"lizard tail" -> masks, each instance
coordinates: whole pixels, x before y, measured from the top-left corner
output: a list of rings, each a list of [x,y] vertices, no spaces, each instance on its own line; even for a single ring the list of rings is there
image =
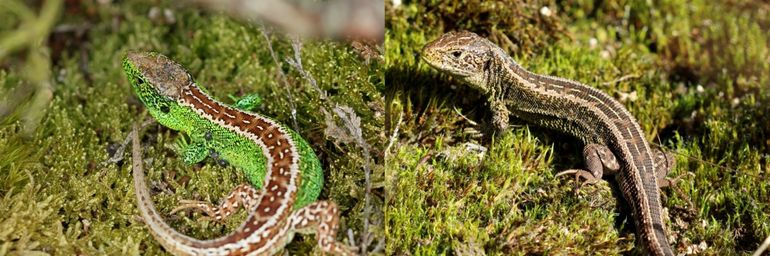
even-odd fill
[[[191,247],[186,245],[199,243],[203,241],[184,235],[180,233],[165,223],[151,200],[151,196],[145,181],[145,176],[142,165],[138,123],[134,124],[132,138],[132,163],[134,187],[138,205],[143,219],[148,226],[151,233],[162,245],[168,251],[176,255],[191,255],[196,254],[196,248]]]

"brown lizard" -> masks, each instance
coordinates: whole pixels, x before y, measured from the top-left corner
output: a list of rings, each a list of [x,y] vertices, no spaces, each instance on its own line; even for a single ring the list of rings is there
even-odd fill
[[[428,64],[463,81],[486,96],[494,115],[493,124],[502,131],[507,127],[510,114],[529,122],[575,136],[585,143],[584,154],[587,170],[567,170],[556,175],[575,174],[577,178],[583,178],[592,183],[600,179],[605,174],[614,174],[622,193],[632,209],[635,225],[646,253],[654,255],[674,255],[667,239],[658,185],[667,185],[665,176],[673,163],[673,157],[651,149],[634,117],[620,103],[601,91],[577,82],[560,78],[535,74],[523,68],[501,48],[490,41],[471,32],[464,31],[447,33],[424,47],[421,56]]]

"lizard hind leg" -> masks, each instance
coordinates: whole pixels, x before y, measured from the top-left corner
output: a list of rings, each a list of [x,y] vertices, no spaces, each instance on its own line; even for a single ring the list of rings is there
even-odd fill
[[[334,255],[353,255],[352,249],[336,240],[336,234],[338,230],[339,212],[337,205],[329,201],[317,201],[299,209],[290,216],[291,229],[297,232],[306,234],[311,233],[315,233],[318,244],[324,253],[330,253]]]
[[[653,150],[655,154],[655,166],[656,178],[657,184],[659,188],[671,187],[675,185],[683,176],[689,173],[685,173],[671,179],[665,177],[672,171],[676,164],[676,160],[673,154],[669,152],[665,152],[659,149],[655,149],[657,150]]]
[[[172,210],[170,214],[189,209],[201,211],[207,215],[207,217],[217,221],[221,221],[230,216],[237,211],[239,206],[243,206],[246,210],[258,203],[258,191],[249,185],[245,184],[241,184],[234,189],[228,196],[223,199],[221,204],[217,207],[207,202],[192,200],[181,200],[178,206]]]
[[[555,176],[561,176],[574,173],[576,180],[585,179],[585,181],[581,185],[597,183],[605,174],[613,174],[619,170],[620,166],[616,158],[612,152],[607,146],[598,144],[589,144],[584,147],[583,154],[586,164],[586,169],[571,169],[560,172]]]

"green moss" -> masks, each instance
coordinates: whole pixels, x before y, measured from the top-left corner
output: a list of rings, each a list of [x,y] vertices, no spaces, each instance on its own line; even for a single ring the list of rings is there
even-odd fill
[[[390,254],[403,254],[413,248],[415,254],[486,251],[496,255],[528,251],[533,253],[582,254],[589,252],[618,253],[618,248],[614,247],[620,240],[613,231],[611,216],[615,205],[608,187],[590,187],[578,194],[573,193],[570,186],[559,186],[563,180],[555,178],[549,168],[552,164],[552,146],[544,145],[525,128],[520,128],[501,137],[492,143],[488,152],[480,153],[467,143],[449,147],[438,143],[432,148],[401,147],[387,165],[405,170],[393,175],[392,199],[387,210],[387,222],[389,241]],[[593,201],[583,200],[586,195],[598,194],[606,196]],[[631,246],[627,240],[620,245]],[[556,221],[569,218],[571,222]]]
[[[164,252],[149,234],[136,209],[128,157],[115,164],[104,164],[124,141],[133,123],[140,122],[142,106],[133,96],[120,64],[127,50],[151,50],[163,53],[187,67],[199,83],[217,98],[229,103],[228,95],[259,94],[264,101],[258,111],[294,127],[312,146],[321,159],[327,175],[321,198],[335,201],[340,205],[343,222],[338,240],[347,240],[347,230],[351,229],[358,239],[363,228],[364,186],[363,157],[358,145],[336,141],[324,134],[325,120],[321,111],[338,105],[351,107],[361,119],[361,130],[374,155],[380,154],[382,115],[377,113],[382,107],[383,72],[378,63],[365,64],[344,43],[304,41],[301,50],[303,68],[317,80],[320,90],[329,94],[326,99],[284,59],[295,56],[289,40],[275,33],[266,40],[259,28],[221,16],[178,7],[171,2],[132,2],[111,4],[80,3],[69,7],[78,14],[65,16],[59,24],[77,24],[84,19],[89,20],[88,37],[74,48],[60,52],[54,71],[55,94],[40,125],[31,138],[21,136],[20,123],[11,115],[0,127],[0,207],[0,254],[38,251],[56,254],[141,254],[154,255]],[[173,148],[177,133],[153,123],[143,134],[143,153],[154,202],[162,213],[168,213],[182,198],[217,202],[245,179],[234,167],[223,168],[210,161],[194,166],[185,166]],[[246,215],[242,213],[222,224],[198,220],[199,214],[165,216],[168,222],[183,233],[200,238],[210,238],[222,235],[235,228]],[[0,72],[0,94],[17,85],[19,68],[5,66]],[[317,247],[313,236],[305,236],[290,244],[287,251],[293,254],[309,254]],[[170,8],[177,22],[171,24],[150,20],[146,14],[152,6]],[[372,197],[373,211],[382,208],[381,188],[375,187]],[[381,171],[372,173],[372,180],[382,181],[381,159],[370,166]],[[384,237],[381,228],[369,228],[375,240]],[[276,66],[267,44],[269,38],[280,63]],[[281,82],[280,71],[286,75],[287,83]]]
[[[521,121],[514,120],[512,131],[493,136],[488,108],[479,94],[417,60],[422,45],[448,30],[465,29],[484,35],[505,48],[519,62],[532,71],[576,80],[603,90],[622,102],[634,115],[650,141],[677,155],[677,166],[668,177],[682,176],[676,187],[663,189],[663,204],[668,213],[667,226],[674,250],[723,255],[754,251],[770,233],[770,188],[767,181],[769,147],[768,132],[770,90],[765,86],[770,79],[768,34],[758,31],[770,29],[766,14],[770,6],[756,1],[736,3],[615,1],[611,2],[579,1],[569,7],[537,2],[524,4],[468,0],[441,7],[430,1],[409,2],[399,6],[387,5],[386,55],[388,90],[386,101],[391,110],[386,118],[391,133],[398,124],[399,131],[387,158],[387,190],[391,192],[386,211],[388,253],[427,255],[484,252],[491,255],[536,253],[571,254],[621,254],[633,250],[635,237],[628,210],[613,186],[614,180],[576,189],[572,178],[552,178],[558,171],[583,166],[580,142],[555,132],[533,127],[531,135]],[[490,148],[482,158],[464,148],[467,142]],[[550,17],[539,12],[545,5],[551,12]],[[445,152],[463,152],[446,158]],[[492,10],[488,6],[507,6]]]

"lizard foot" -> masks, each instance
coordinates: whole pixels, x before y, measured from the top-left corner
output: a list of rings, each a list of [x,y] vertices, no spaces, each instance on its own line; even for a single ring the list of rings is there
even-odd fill
[[[206,214],[208,219],[209,218],[220,221],[232,215],[237,210],[240,205],[247,209],[258,203],[257,196],[258,192],[251,185],[243,184],[235,188],[223,201],[219,207],[214,206],[207,202],[192,200],[181,200],[179,205],[171,211],[171,214],[184,210],[190,209],[200,211]]]
[[[217,211],[215,206],[214,206],[208,202],[195,200],[180,200],[179,205],[173,209],[169,214],[173,214],[190,209],[194,211],[200,211],[206,214],[202,219],[214,219],[209,216],[215,216]]]
[[[175,141],[174,149],[181,155],[183,160],[185,164],[191,165],[200,162],[204,160],[208,154],[208,152],[203,142],[192,138],[190,138],[191,142],[184,136],[179,136]]]
[[[673,178],[669,178],[665,177],[657,179],[657,183],[659,188],[671,187],[675,187],[678,182],[685,176],[692,176],[694,175],[690,172],[685,172],[687,173],[680,174],[680,175]]]
[[[296,232],[308,234],[309,233],[315,233],[318,244],[321,249],[324,253],[330,253],[334,255],[353,255],[357,248],[348,246],[341,243],[336,240],[336,234],[338,230],[339,214],[338,208],[335,203],[328,201],[317,201],[306,206],[296,211],[290,216],[289,221]]]
[[[589,144],[584,147],[583,154],[586,164],[586,170],[578,169],[569,169],[556,174],[557,177],[568,174],[575,174],[576,181],[578,181],[582,178],[586,180],[586,181],[579,185],[582,186],[588,184],[594,184],[600,180],[606,174],[612,174],[616,172],[621,168],[616,158],[610,149],[604,145],[596,144]]]
[[[597,178],[590,172],[585,170],[577,169],[570,169],[558,173],[554,176],[557,177],[565,175],[574,174],[575,178],[575,180],[579,182],[581,178],[586,180],[579,184],[579,188],[580,187],[587,185],[591,185],[596,183],[600,181],[601,179],[602,178]]]
[[[258,107],[261,105],[262,101],[261,97],[259,95],[255,94],[248,94],[238,98],[232,95],[229,95],[230,98],[236,102],[233,105],[233,107],[246,111],[253,111]]]

